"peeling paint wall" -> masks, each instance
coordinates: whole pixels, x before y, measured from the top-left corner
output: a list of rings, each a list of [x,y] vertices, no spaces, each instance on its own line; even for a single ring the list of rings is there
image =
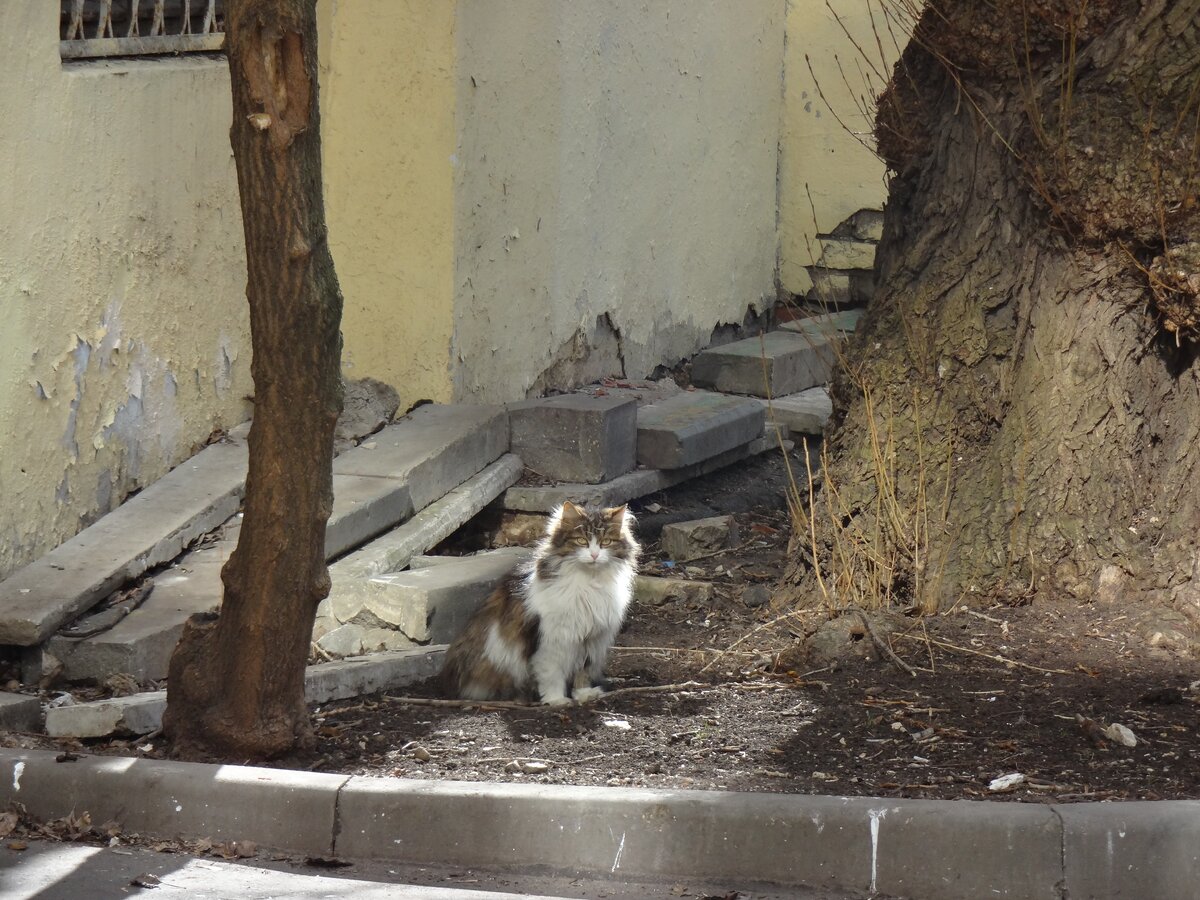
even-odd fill
[[[610,373],[642,378],[661,364],[671,365],[706,345],[717,324],[742,321],[748,308],[771,304],[775,291],[777,153],[780,127],[784,5],[782,0],[595,0],[585,3],[545,0],[501,4],[480,0],[459,0],[457,28],[458,143],[455,206],[454,396],[459,399],[507,400]]]
[[[886,197],[885,168],[873,152],[873,104],[908,37],[902,22],[889,27],[885,10],[895,13],[899,5],[870,0],[787,0],[783,114],[779,187],[779,276],[782,289],[801,295],[813,285],[806,268],[821,254],[815,235],[826,234],[859,209],[881,207]]]
[[[58,49],[58,5],[50,3],[0,3],[0,205],[0,562],[0,576],[46,552],[193,453],[215,428],[231,426],[249,417],[250,356],[242,231],[228,131],[231,113],[227,68],[223,60],[189,58],[61,64]]]
[[[344,338],[343,367],[349,378],[373,377],[397,387],[405,409],[423,398],[442,402],[451,398],[449,351],[452,326],[455,117],[455,2],[423,0],[321,0],[318,4],[321,106],[326,209],[332,252],[345,300],[342,327]]]

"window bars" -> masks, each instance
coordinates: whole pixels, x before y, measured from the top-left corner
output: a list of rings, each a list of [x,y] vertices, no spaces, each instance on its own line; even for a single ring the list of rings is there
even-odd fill
[[[224,45],[223,0],[61,0],[60,23],[60,54],[64,60],[113,56],[135,56],[220,51]]]

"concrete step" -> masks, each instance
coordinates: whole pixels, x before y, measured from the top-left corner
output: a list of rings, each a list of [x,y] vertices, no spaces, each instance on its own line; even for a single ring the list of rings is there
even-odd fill
[[[318,704],[400,688],[433,676],[440,670],[446,649],[445,645],[431,645],[420,649],[380,653],[310,666],[305,671],[305,695],[308,702]],[[96,701],[47,708],[45,714],[45,733],[55,737],[97,738],[117,733],[141,735],[160,729],[167,700],[167,691],[154,691]]]
[[[173,560],[191,542],[220,524],[236,512],[241,500],[247,464],[247,450],[244,440],[233,439],[208,447],[45,556],[15,572],[0,585],[0,643],[30,646],[42,643],[60,627],[98,603],[122,585],[154,567]]]
[[[872,241],[857,240],[846,238],[819,238],[818,242],[821,250],[817,265],[825,268],[838,270],[869,269],[873,268],[876,249],[876,244]]]
[[[863,309],[845,309],[796,319],[779,324],[780,330],[813,336],[823,336],[827,338],[835,338],[853,333],[864,313]]]
[[[823,433],[826,424],[832,413],[832,405],[827,387],[815,387],[802,392],[773,399],[769,401],[765,398],[760,400],[767,412],[768,431],[773,423],[786,430],[786,434],[798,434],[819,435]]]
[[[371,578],[335,579],[329,596],[318,607],[318,616],[336,622],[395,629],[416,642],[448,643],[457,636],[472,613],[517,564],[528,556],[509,549],[453,558],[441,563],[404,572],[384,574]]]
[[[563,484],[547,486],[521,486],[509,488],[503,495],[502,503],[505,509],[515,512],[550,513],[565,501],[611,507],[666,489],[761,453],[779,449],[780,445],[775,435],[769,434],[696,464],[675,469],[639,469],[604,484]],[[793,445],[785,440],[783,448],[789,451]]]
[[[823,335],[798,334],[786,331],[776,331],[706,350],[693,360],[692,378],[694,385],[726,393],[762,397],[792,394],[828,382],[831,378],[836,356],[833,344]]]
[[[509,405],[513,452],[519,455],[529,469],[547,478],[560,481],[598,483],[626,473],[634,468],[636,455],[637,403],[633,398],[605,394],[600,396],[572,393]]]
[[[703,391],[687,391],[639,409],[637,415],[637,460],[640,465],[655,469],[675,469],[693,465],[745,444],[763,434],[764,417],[760,405],[752,400]]]
[[[510,456],[488,468],[482,478],[476,474],[503,453],[508,437],[506,415],[499,407],[429,406],[421,408],[335,460],[333,513],[327,527],[327,558],[344,552],[412,515],[415,503],[422,509],[401,534],[410,536],[414,554],[428,550],[518,479],[521,471],[520,461]],[[50,640],[49,651],[64,663],[64,676],[70,680],[101,680],[116,672],[128,673],[143,682],[163,679],[185,621],[191,614],[217,610],[224,592],[219,572],[235,547],[240,519],[232,519],[220,541],[186,553],[155,579],[155,588],[143,605],[109,630],[77,642],[58,635]],[[388,641],[386,634],[364,648],[410,646],[410,641]],[[365,561],[361,557],[337,570],[344,574]],[[447,495],[431,505],[430,496]],[[361,642],[349,652],[363,651]]]

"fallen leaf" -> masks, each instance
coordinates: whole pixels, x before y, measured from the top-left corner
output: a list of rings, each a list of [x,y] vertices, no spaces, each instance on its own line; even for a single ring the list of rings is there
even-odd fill
[[[28,847],[26,842],[18,840],[12,841],[7,844],[8,849],[16,851],[25,851]]]

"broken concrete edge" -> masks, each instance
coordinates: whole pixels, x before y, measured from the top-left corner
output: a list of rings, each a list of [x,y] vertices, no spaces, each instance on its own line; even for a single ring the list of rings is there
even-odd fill
[[[1191,900],[1200,869],[1195,848],[1200,836],[1200,801],[1168,801],[1064,805],[921,800],[392,779],[114,757],[84,757],[60,763],[51,751],[0,750],[0,802],[17,801],[40,820],[88,812],[93,822],[117,820],[125,831],[150,836],[251,841],[280,852],[498,870],[533,867],[610,878],[751,878],[760,882],[948,900],[1002,893],[1011,900],[1088,896],[1151,896],[1159,900]]]
[[[498,459],[396,528],[330,565],[330,574],[335,590],[339,579],[367,578],[403,569],[413,557],[425,553],[468,521],[520,478],[524,468],[521,459],[509,452]]]
[[[446,645],[432,645],[415,650],[391,651],[308,666],[305,675],[305,696],[308,703],[319,704],[396,689],[433,676],[440,670]],[[160,729],[167,702],[167,691],[155,691],[46,709],[45,733],[53,737],[99,738],[118,733],[147,734]]]
[[[676,469],[640,469],[602,484],[563,484],[545,487],[537,486],[513,487],[504,492],[501,502],[506,510],[518,512],[550,513],[567,499],[577,503],[605,506],[615,506],[668,488],[770,450],[781,449],[785,452],[790,451],[794,445],[786,439],[781,443],[777,435],[770,434],[696,464]]]

